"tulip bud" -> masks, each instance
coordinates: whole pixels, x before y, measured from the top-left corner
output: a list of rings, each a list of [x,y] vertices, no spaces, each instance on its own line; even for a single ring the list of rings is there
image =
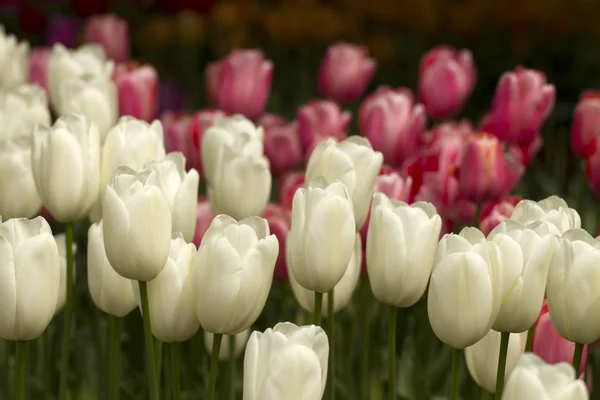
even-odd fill
[[[286,173],[279,177],[278,182],[278,194],[279,202],[284,209],[291,210],[293,198],[298,188],[303,188],[305,185],[305,175],[304,171],[298,171],[296,172],[290,172]]]
[[[2,127],[0,134],[0,141],[11,139],[26,138],[27,142],[30,140],[32,131],[37,124],[50,125],[51,121],[50,112],[48,108],[46,95],[42,89],[34,85],[25,84],[17,87],[11,90],[0,92],[0,123]]]
[[[294,196],[292,210],[292,221],[286,248],[288,269],[301,286],[309,290],[320,293],[326,293],[330,291],[340,282],[346,271],[354,250],[356,226],[355,225],[351,199],[346,186],[341,182],[337,181],[327,185],[323,179],[312,180],[307,188],[298,189]]]
[[[59,291],[55,314],[58,314],[63,308],[66,303],[67,293],[66,295],[67,279],[67,265],[66,242],[66,235],[63,233],[54,236],[58,249],[60,261],[60,280]],[[73,273],[72,280],[75,281],[76,277],[76,270],[75,259],[77,251],[77,244],[72,242],[73,265]]]
[[[73,222],[87,215],[99,196],[100,162],[100,138],[96,126],[81,115],[69,115],[58,119],[52,127],[39,125],[34,129],[32,139],[32,166],[35,183],[42,202],[56,220],[60,222]]]
[[[296,118],[298,133],[302,147],[305,151],[327,138],[332,137],[342,141],[347,135],[347,131],[351,121],[351,114],[347,111],[342,111],[338,105],[332,101],[322,100],[313,100],[299,107]]]
[[[329,345],[327,335],[323,329],[313,325],[300,327],[288,322],[276,324],[273,329],[269,328],[263,333],[257,331],[253,332],[247,344],[244,359],[244,400],[280,399],[289,398],[291,389],[295,397],[305,399],[319,399],[323,397],[326,385],[329,353]]]
[[[330,46],[327,51],[319,69],[318,82],[319,92],[325,97],[329,97],[339,102],[351,102],[356,100],[362,95],[372,79],[375,73],[377,65],[376,61],[368,56],[368,49],[363,46],[359,46],[342,42]]]
[[[377,176],[378,176],[383,162],[382,154],[373,150],[368,140],[358,136],[353,136],[337,144],[332,138],[321,143],[315,150],[311,156],[306,169],[306,183],[312,179],[321,176],[328,182],[339,180],[346,185],[351,197],[355,215],[356,229],[360,230],[366,219]]]
[[[103,226],[103,234],[107,257],[110,263],[117,273],[126,278],[141,281],[150,281],[157,277],[165,265],[169,254],[170,242],[172,227],[170,208],[157,173],[152,170],[142,170],[139,174],[127,167],[120,167],[115,173],[110,183],[105,190],[102,203]]]
[[[467,50],[459,51],[449,46],[438,46],[423,56],[420,66],[418,90],[419,100],[424,106],[428,114],[437,119],[445,118],[457,113],[462,107],[474,88],[476,77],[476,72],[471,52]]]
[[[420,104],[415,104],[412,92],[405,88],[393,89],[387,86],[381,86],[362,103],[359,110],[359,124],[362,135],[368,138],[372,144],[374,149],[382,152],[385,162],[394,165],[399,166],[416,151],[426,128],[426,117],[424,107]]]
[[[575,209],[569,208],[566,202],[562,198],[553,195],[538,202],[527,200],[520,201],[515,207],[510,218],[524,225],[528,225],[535,222],[543,222],[547,224],[553,234],[559,236],[568,230],[581,228],[581,218]]]
[[[99,309],[108,314],[118,317],[124,317],[137,307],[136,299],[133,290],[131,280],[123,277],[116,272],[111,265],[107,257],[104,243],[103,222],[91,224],[88,233],[87,256],[87,272],[88,286],[92,300]]]
[[[233,355],[234,359],[239,357],[239,356],[245,348],[250,335],[250,329],[247,329],[235,335],[226,335],[223,339],[219,353],[219,360],[224,361],[231,358],[231,348],[233,344]],[[214,337],[212,333],[204,331],[204,341],[207,352],[211,353]]]
[[[186,173],[185,168],[185,157],[180,153],[170,153],[160,161],[152,161],[145,164],[144,168],[154,170],[157,174],[158,179],[167,198],[170,208],[172,223],[172,231],[181,233],[184,239],[188,242],[192,241],[195,231],[198,198],[199,178],[197,171],[193,169]]]
[[[471,376],[477,383],[481,387],[491,393],[495,392],[497,376],[498,362],[500,351],[501,333],[491,329],[488,334],[482,339],[473,345],[465,348],[465,356],[467,368]],[[526,331],[522,333],[511,333],[509,339],[505,369],[505,377],[508,377],[516,365],[519,359],[524,352],[527,340],[528,332]]]
[[[259,50],[244,50],[234,49],[222,60],[209,64],[206,68],[206,82],[208,99],[213,105],[229,114],[242,114],[249,118],[254,118],[262,114],[266,106],[271,86],[273,66],[272,62],[264,58],[264,54]]]
[[[249,328],[256,320],[264,308],[271,286],[279,245],[276,237],[270,233],[267,221],[259,217],[249,217],[238,222],[227,215],[218,215],[212,222],[201,243],[195,262],[195,298],[196,314],[204,330],[212,333],[227,334],[236,334]]]
[[[372,291],[374,295],[380,302],[397,307],[409,307],[415,304],[423,295],[427,286],[433,265],[434,258],[442,223],[441,218],[432,204],[419,202],[409,206],[403,202],[391,199],[382,193],[375,193],[373,197],[370,221],[367,236],[366,252],[367,270]]]
[[[46,91],[48,91],[48,66],[52,51],[50,48],[45,47],[33,48],[29,56],[29,61],[28,82],[32,84],[36,84]]]
[[[84,39],[85,43],[95,43],[101,45],[106,53],[107,57],[119,62],[126,61],[129,57],[130,50],[129,35],[129,29],[127,21],[117,16],[108,14],[110,15],[94,15],[87,22],[84,33]]]
[[[491,203],[482,210],[479,223],[479,228],[486,237],[490,232],[503,221],[510,218],[515,207],[522,199],[520,196],[512,196],[497,200],[496,202]]]
[[[42,335],[55,313],[58,298],[60,282],[60,260],[57,245],[47,222],[41,217],[37,217],[31,220],[25,219],[11,219],[4,222],[0,221],[0,254],[2,258],[1,264],[5,279],[0,279],[0,303],[4,306],[0,307],[0,337],[6,340],[33,340]]]
[[[290,229],[291,221],[291,213],[277,204],[268,204],[263,214],[269,225],[270,232],[275,235],[279,243],[279,251],[274,273],[274,279],[277,281],[287,280],[288,276],[286,261],[286,241],[287,235]]]
[[[26,41],[18,42],[18,39],[13,35],[8,35],[5,33],[4,26],[0,26],[0,47],[2,50],[2,58],[0,61],[0,89],[4,90],[11,89],[27,82],[28,69],[29,45]]]
[[[264,139],[264,151],[267,158],[269,159],[271,167],[274,173],[278,173],[298,167],[302,163],[304,155],[300,143],[296,122],[292,122],[279,125],[263,126],[265,130]]]
[[[582,157],[586,156],[586,151],[592,141],[600,136],[600,93],[595,91],[586,91],[581,96],[575,108],[571,133],[571,148],[575,154]]]
[[[199,248],[201,241],[215,216],[210,205],[209,201],[203,197],[198,197],[197,211],[196,224],[193,242]]]
[[[570,365],[566,363],[562,363],[554,365],[548,365],[536,355],[532,353],[526,353],[520,357],[515,368],[506,382],[503,393],[502,400],[555,399],[584,400],[589,400],[589,395],[583,382],[576,379],[574,368]]]
[[[117,87],[118,95],[119,115],[123,116],[126,115],[141,119],[150,123],[157,116],[158,108],[158,75],[155,69],[150,65],[144,65],[140,66],[132,62],[128,62],[117,65],[114,72],[113,79]]]

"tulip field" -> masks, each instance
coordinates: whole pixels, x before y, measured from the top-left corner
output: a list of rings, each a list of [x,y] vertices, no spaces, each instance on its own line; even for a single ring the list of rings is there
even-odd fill
[[[319,95],[293,106],[293,119],[272,111],[272,99],[287,103],[274,83],[278,68],[266,49],[236,47],[201,67],[208,107],[192,110],[159,106],[165,92],[159,71],[152,63],[132,61],[127,20],[108,14],[88,18],[81,41],[36,48],[3,26],[0,30],[0,399],[16,400],[428,400],[573,400],[600,399],[600,211],[600,91],[584,90],[571,114],[570,132],[542,135],[560,104],[561,89],[544,71],[519,64],[499,75],[480,118],[461,117],[478,86],[477,52],[440,43],[421,55],[416,86],[374,85],[380,63],[366,46],[340,41],[327,45],[311,83]]]

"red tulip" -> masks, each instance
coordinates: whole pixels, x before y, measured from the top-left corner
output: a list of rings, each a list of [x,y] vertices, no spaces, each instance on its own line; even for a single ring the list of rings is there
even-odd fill
[[[585,156],[586,149],[592,141],[600,136],[600,91],[587,91],[582,94],[574,112],[573,123],[571,131],[571,147],[575,154],[582,157]]]

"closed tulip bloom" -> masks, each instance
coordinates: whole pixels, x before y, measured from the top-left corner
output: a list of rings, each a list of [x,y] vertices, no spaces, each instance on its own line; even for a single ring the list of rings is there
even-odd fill
[[[337,103],[327,100],[312,100],[298,108],[296,119],[298,126],[298,133],[303,150],[306,152],[324,139],[332,137],[338,140],[342,140],[347,136],[347,132],[352,118],[351,113],[347,111],[343,111]]]
[[[270,234],[267,221],[259,217],[249,217],[238,222],[228,215],[217,215],[203,238],[195,262],[195,300],[196,314],[204,330],[213,333],[230,335],[239,333],[249,328],[256,320],[264,308],[272,283],[274,269],[279,247],[277,238]]]
[[[171,241],[169,256],[164,267],[157,277],[148,283],[148,295],[153,336],[163,342],[169,343],[186,341],[195,335],[199,327],[199,322],[196,316],[194,300],[194,264],[196,253],[196,248],[194,244],[186,242],[180,234],[175,233]],[[141,311],[141,301],[138,281],[133,281],[134,292]]]
[[[60,259],[56,242],[53,236],[49,224],[41,217],[37,217],[31,220],[25,219],[11,219],[4,222],[0,221],[0,302],[3,306],[0,310],[0,337],[6,340],[33,340],[42,335],[55,313],[58,298],[60,282]]]
[[[300,327],[288,322],[278,324],[262,333],[257,331],[253,332],[247,344],[244,359],[244,381],[243,400],[318,400],[322,398],[326,387],[329,352],[329,345],[327,335],[323,329],[313,325]]]
[[[330,291],[340,282],[346,271],[354,250],[356,235],[354,216],[351,199],[345,185],[340,180],[327,185],[322,179],[312,181],[306,189],[302,188],[297,190],[293,200],[292,213],[292,221],[286,248],[288,266],[288,270],[299,284],[309,290],[320,293],[326,293]]]
[[[346,307],[351,299],[360,277],[362,261],[362,242],[359,234],[357,234],[352,255],[346,270],[340,281],[336,284],[333,290],[334,296],[334,314]],[[314,313],[314,301],[315,297],[314,292],[305,288],[296,281],[293,274],[290,270],[288,274],[291,288],[295,298],[301,307],[310,313]],[[324,316],[328,315],[328,295],[326,292],[323,296],[322,308],[321,311]]]
[[[559,236],[568,230],[581,228],[581,218],[576,210],[568,206],[565,200],[557,196],[553,195],[538,202],[524,199],[518,203],[512,213],[510,219],[517,221],[525,225],[538,221],[547,223],[552,233]]]
[[[53,50],[47,47],[33,48],[29,56],[29,61],[28,82],[32,84],[36,84],[46,91],[48,91],[48,64]]]
[[[42,203],[37,190],[34,179],[31,161],[31,147],[28,139],[22,138],[17,141],[0,141],[0,215],[7,219],[14,218],[30,218],[36,215],[41,208]]]
[[[170,207],[173,232],[181,232],[184,238],[187,242],[191,242],[193,238],[195,230],[197,210],[199,179],[198,171],[192,169],[186,173],[185,168],[185,159],[182,153],[171,153],[159,161],[152,161],[146,164],[145,168],[154,170],[156,172],[168,201]]]
[[[63,234],[54,235],[58,247],[60,262],[60,282],[58,298],[55,312],[56,314],[61,311],[66,303],[67,269],[66,240],[66,236],[63,232]],[[72,253],[74,258],[73,265],[73,274],[72,279],[75,280],[76,269],[75,260],[76,255],[77,251],[77,244],[73,242],[72,247]]]
[[[370,221],[367,235],[366,254],[367,270],[372,291],[374,295],[380,302],[397,307],[409,307],[415,304],[423,295],[429,281],[442,224],[441,218],[437,213],[435,207],[429,203],[419,202],[409,205],[403,202],[391,199],[382,193],[375,193],[373,197]]]
[[[48,108],[46,94],[42,89],[34,85],[23,84],[11,90],[0,92],[0,123],[2,127],[0,134],[0,141],[11,139],[25,138],[30,139],[32,132],[36,124],[50,125],[51,121],[50,112]]]
[[[141,119],[148,122],[152,121],[157,117],[158,109],[158,74],[154,67],[150,65],[138,65],[132,62],[117,64],[113,75],[113,79],[116,85],[118,94],[119,115],[123,116],[126,115]]]
[[[19,86],[27,81],[28,67],[29,45],[26,41],[18,42],[18,39],[13,35],[6,35],[4,26],[0,26],[0,53],[2,56],[0,59],[0,89],[4,90],[13,88]]]
[[[224,336],[219,353],[219,360],[224,361],[231,358],[231,348],[232,344],[231,342],[233,339],[234,358],[238,358],[245,348],[250,335],[250,329],[247,329],[235,335],[228,335]],[[214,335],[209,332],[204,332],[204,342],[206,350],[210,354],[212,350]]]
[[[108,14],[109,15],[96,15],[91,17],[87,23],[84,32],[84,41],[87,43],[95,43],[101,45],[106,53],[107,57],[119,62],[128,60],[130,51],[129,29],[127,21],[117,16]]]
[[[596,289],[600,284],[600,238],[595,239],[583,229],[569,230],[562,235],[557,244],[553,255],[548,276],[547,290],[548,306],[552,323],[561,336],[570,341],[578,343],[589,344],[600,338],[600,321],[595,317],[600,311],[600,293]]]
[[[467,368],[471,376],[479,385],[489,392],[494,393],[496,386],[498,362],[500,350],[501,333],[490,329],[488,334],[482,339],[473,345],[465,348],[465,356]],[[510,334],[506,360],[505,377],[508,377],[516,365],[519,359],[525,350],[528,332],[526,331],[522,333],[514,333]]]
[[[120,167],[115,173],[110,184],[106,187],[102,203],[103,227],[103,234],[107,258],[117,273],[126,278],[141,281],[150,281],[158,276],[165,265],[169,254],[172,225],[169,205],[156,172],[152,170],[143,170],[138,173],[127,167]]]
[[[571,130],[571,147],[574,153],[581,157],[586,156],[586,151],[590,144],[596,139],[600,137],[600,93],[596,91],[586,91],[581,96],[575,108]]]
[[[285,123],[280,125],[265,127],[264,146],[265,155],[269,159],[271,167],[274,173],[278,173],[295,168],[302,164],[304,157],[298,134],[297,123],[294,121],[289,123]]]
[[[531,353],[525,353],[520,358],[516,366],[506,382],[503,393],[502,400],[528,400],[532,399],[549,400],[588,400],[589,396],[588,392],[583,381],[576,379],[574,368],[570,365],[566,363],[561,363],[553,365],[547,364],[535,354]]]
[[[328,139],[320,144],[311,155],[306,170],[306,183],[312,179],[321,176],[329,182],[338,180],[345,184],[351,197],[354,210],[357,231],[361,228],[367,216],[376,179],[379,174],[383,161],[382,154],[373,150],[368,140],[359,136],[353,136],[337,144],[333,139]]]
[[[107,257],[104,242],[103,221],[91,225],[88,231],[87,258],[87,271],[88,287],[92,300],[97,307],[104,312],[110,315],[118,317],[124,317],[137,307],[137,303],[132,286],[131,280],[123,277],[116,272],[111,265]]]
[[[328,97],[340,102],[349,102],[357,100],[364,92],[375,74],[377,64],[375,60],[368,57],[368,49],[365,47],[342,42],[330,46],[327,50],[324,58],[321,63],[318,78],[318,85],[319,91],[323,96]]]
[[[34,178],[38,192],[43,204],[57,221],[64,222],[73,222],[86,216],[99,196],[100,162],[100,139],[98,130],[95,125],[81,115],[68,115],[58,119],[52,127],[38,125],[33,132],[32,141],[32,165]]]
[[[428,309],[429,321],[436,336],[443,342],[457,349],[463,349],[476,343],[488,333],[498,314],[503,292],[499,279],[501,266],[496,255],[498,251],[497,245],[485,241],[483,234],[475,228],[464,228],[459,235],[447,234],[439,241],[428,293]]]

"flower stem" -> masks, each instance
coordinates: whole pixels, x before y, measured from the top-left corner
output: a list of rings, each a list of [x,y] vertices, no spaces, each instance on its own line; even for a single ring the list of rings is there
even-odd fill
[[[211,354],[211,359],[209,380],[208,393],[207,400],[214,400],[216,391],[216,384],[218,369],[218,363],[221,345],[223,334],[213,334],[213,342]]]
[[[321,326],[322,320],[322,309],[323,297],[323,293],[319,293],[315,292],[314,297],[315,295],[314,304],[314,313],[313,317],[314,317],[313,323],[317,326]]]
[[[61,366],[61,370],[59,392],[59,399],[66,400],[68,395],[68,378],[70,369],[69,366],[70,353],[72,340],[72,330],[75,315],[74,311],[73,284],[73,223],[65,223],[66,249],[66,301],[64,323]]]
[[[532,352],[532,348],[534,335],[535,331],[535,324],[528,330],[528,334],[526,343],[525,352]]]
[[[109,341],[110,345],[109,354],[109,400],[118,400],[120,396],[120,361],[121,345],[122,323],[122,318],[110,315],[109,320]]]
[[[174,396],[174,400],[181,400],[181,379],[180,368],[181,356],[180,343],[175,342],[170,344],[170,352],[171,360],[170,358],[172,372],[173,390]]]
[[[18,341],[16,344],[16,369],[15,380],[16,400],[26,400],[26,386],[25,381],[26,373],[26,369],[27,341]]]
[[[462,352],[460,349],[453,349],[452,356],[451,384],[451,393],[450,400],[459,400],[460,372]]]
[[[236,379],[237,381],[236,372],[236,368],[235,345],[235,339],[236,335],[228,335],[229,354],[229,358],[228,363],[229,361],[230,374],[229,395],[229,400],[235,400],[236,396]]]
[[[370,287],[368,281],[366,281],[362,286],[362,298],[359,305],[360,319],[357,323],[362,324],[362,346],[361,344],[363,358],[361,363],[361,399],[368,399],[369,383],[369,374],[370,370],[369,366],[370,352],[370,321],[368,313],[369,295]]]
[[[170,399],[173,393],[172,382],[172,361],[170,352],[171,348],[167,342],[162,351],[163,354],[162,359],[162,370],[158,370],[163,373],[164,379],[161,386],[159,382],[159,389],[164,395],[164,399]],[[158,375],[160,380],[160,373],[159,375]]]
[[[575,343],[574,357],[573,360],[573,366],[576,372],[576,375],[578,378],[581,372],[581,364],[583,353],[584,348],[584,344],[579,343]]]
[[[501,338],[499,354],[498,363],[496,382],[496,388],[495,392],[496,398],[501,399],[503,391],[504,386],[506,363],[507,355],[510,336],[510,332],[501,332]]]
[[[389,361],[389,400],[396,400],[396,337],[397,317],[397,313],[398,309],[393,306],[389,306],[388,321],[388,339]]]
[[[149,389],[150,400],[159,400],[159,393],[157,375],[156,361],[155,357],[154,340],[151,329],[151,317],[149,303],[148,299],[147,282],[143,281],[139,281],[139,288],[141,300],[143,321],[145,341],[146,361]]]
[[[327,309],[328,331],[330,351],[329,360],[329,376],[328,395],[326,398],[330,400],[335,400],[335,331],[335,323],[334,300],[334,288],[328,294]]]
[[[492,394],[485,389],[483,388],[481,388],[481,399],[484,400],[492,400],[493,398]]]

